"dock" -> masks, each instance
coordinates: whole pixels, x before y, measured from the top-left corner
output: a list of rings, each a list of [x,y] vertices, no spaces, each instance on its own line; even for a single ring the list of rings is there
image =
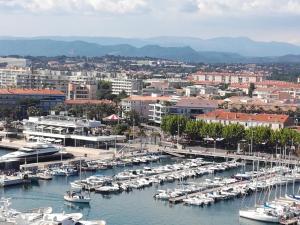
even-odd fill
[[[177,204],[183,202],[184,199],[197,196],[197,195],[206,194],[212,192],[214,192],[220,190],[221,187],[217,186],[219,187],[207,188],[206,188],[202,190],[192,193],[185,195],[172,198],[169,199],[169,202],[173,204]],[[242,180],[244,181],[239,181],[228,185],[227,187],[229,188],[237,185],[241,185],[246,184],[252,182],[249,180]],[[261,176],[257,179],[260,180],[264,180],[272,177],[273,176],[269,174],[267,175]]]
[[[236,152],[230,152],[225,150],[221,150],[215,151],[212,149],[208,149],[201,148],[197,149],[164,149],[161,151],[167,154],[175,156],[175,154],[186,156],[202,157],[207,158],[213,158],[232,159],[238,161],[263,161],[271,163],[283,163],[289,165],[299,165],[300,161],[297,159],[291,159],[275,158],[271,157],[271,155],[268,156],[264,155],[250,155],[236,154]]]

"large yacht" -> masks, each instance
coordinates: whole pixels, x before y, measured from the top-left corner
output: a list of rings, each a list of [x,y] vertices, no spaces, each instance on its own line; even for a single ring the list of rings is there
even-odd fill
[[[30,158],[39,156],[43,156],[52,155],[62,150],[63,149],[59,147],[51,144],[45,143],[36,142],[34,143],[29,143],[25,146],[14,152],[10,153],[7,154],[0,157],[0,161],[7,160],[17,160],[26,158]]]

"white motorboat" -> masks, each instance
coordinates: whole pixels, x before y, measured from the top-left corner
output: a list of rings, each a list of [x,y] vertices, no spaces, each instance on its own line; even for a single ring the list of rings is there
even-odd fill
[[[255,208],[257,209],[241,210],[239,212],[240,217],[241,217],[253,220],[265,222],[274,223],[279,223],[280,219],[281,218],[277,215],[276,214],[274,210],[267,210],[264,208]]]
[[[64,196],[64,200],[69,201],[67,202],[78,203],[89,203],[91,200],[91,198],[87,195],[84,194],[80,192],[81,193],[74,192],[70,192],[68,191]]]
[[[9,160],[17,160],[21,159],[30,158],[41,156],[46,156],[55,154],[62,150],[61,147],[56,146],[51,144],[45,143],[41,143],[37,142],[35,143],[29,143],[25,146],[21,148],[20,147],[17,151],[10,153],[9,153],[0,157],[0,161]]]
[[[53,178],[52,174],[48,171],[45,171],[37,173],[37,175],[38,179],[45,180],[52,180]]]

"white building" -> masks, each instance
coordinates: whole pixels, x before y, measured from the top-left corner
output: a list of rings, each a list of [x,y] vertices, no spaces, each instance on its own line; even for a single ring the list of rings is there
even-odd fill
[[[189,118],[193,118],[198,115],[216,110],[218,107],[218,102],[214,100],[209,100],[193,97],[186,97],[184,98],[174,98],[169,101],[170,102],[163,101],[152,104],[150,104],[150,107],[149,120],[157,124],[161,124],[162,121],[162,117],[166,115],[180,115],[185,116]]]
[[[197,120],[202,120],[208,123],[220,123],[225,125],[232,124],[240,124],[244,126],[245,128],[254,127],[260,126],[269,127],[274,130],[280,129],[289,126],[293,124],[293,120],[287,115],[269,114],[256,114],[238,113],[230,112],[222,110],[218,110],[211,112],[197,116]]]
[[[134,111],[136,112],[142,117],[147,119],[151,108],[151,104],[154,104],[161,101],[167,101],[171,100],[171,97],[167,96],[159,96],[152,94],[151,96],[147,96],[135,95],[129,96],[128,98],[122,99],[121,104],[123,113],[122,117],[124,117],[126,112]]]
[[[125,79],[119,78],[121,79],[115,79],[109,80],[112,84],[112,94],[113,94],[117,95],[123,91],[125,91],[127,95],[136,95],[140,94],[143,86],[143,84],[142,80],[138,79]]]
[[[228,84],[237,83],[252,83],[261,82],[267,79],[268,75],[267,73],[263,72],[255,72],[257,73],[251,72],[240,72],[236,73],[226,72],[206,72],[200,71],[193,75],[193,79],[196,81],[203,82],[207,82],[224,83]]]
[[[58,143],[61,143],[66,146],[84,146],[98,148],[104,144],[112,144],[117,141],[122,141],[126,139],[126,136],[114,135],[107,136],[105,135],[98,135],[97,132],[101,127],[101,121],[90,120],[83,118],[73,117],[62,114],[60,115],[53,115],[38,117],[29,117],[29,119],[24,121],[24,129],[23,133],[27,139],[38,139],[42,138],[47,141]]]

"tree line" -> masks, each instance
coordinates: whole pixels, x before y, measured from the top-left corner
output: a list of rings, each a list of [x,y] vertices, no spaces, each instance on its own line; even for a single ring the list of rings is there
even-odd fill
[[[292,129],[286,128],[274,130],[269,127],[260,126],[248,128],[246,129],[243,125],[234,123],[226,125],[219,123],[207,123],[201,120],[193,120],[183,116],[177,115],[166,115],[162,120],[161,129],[167,134],[173,136],[178,135],[192,143],[205,144],[208,140],[211,142],[217,142],[224,147],[230,149],[236,149],[239,142],[240,143],[245,146],[252,143],[254,150],[266,150],[270,151],[277,147],[284,147],[299,146],[300,142],[300,133]]]

